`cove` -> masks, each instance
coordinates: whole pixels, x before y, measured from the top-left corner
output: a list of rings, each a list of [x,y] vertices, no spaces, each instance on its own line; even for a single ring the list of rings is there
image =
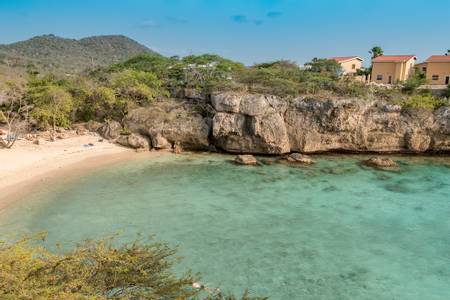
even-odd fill
[[[75,180],[41,189],[2,213],[0,217],[0,233],[31,234],[41,231],[48,231],[48,247],[60,242],[67,248],[84,239],[102,237],[119,232],[123,241],[133,240],[139,232],[144,235],[156,234],[156,239],[180,246],[179,254],[184,257],[179,269],[191,268],[195,272],[201,272],[205,284],[237,293],[248,288],[251,294],[265,295],[273,299],[449,299],[450,289],[450,158],[394,157],[401,164],[401,172],[380,171],[362,167],[357,163],[366,156],[318,156],[316,165],[305,167],[294,167],[282,164],[253,167],[238,166],[230,163],[231,156],[188,154],[177,156],[171,155],[150,159],[141,159],[100,169]]]

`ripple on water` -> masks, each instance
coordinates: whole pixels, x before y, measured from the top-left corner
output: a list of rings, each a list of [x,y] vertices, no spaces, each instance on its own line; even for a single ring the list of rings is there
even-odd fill
[[[122,240],[133,239],[136,233],[157,234],[157,238],[180,246],[180,255],[185,258],[179,270],[190,267],[203,273],[205,283],[211,286],[221,286],[222,290],[240,291],[248,288],[251,293],[267,295],[274,299],[448,299],[450,292],[450,174],[446,160],[400,158],[400,172],[388,172],[360,167],[361,157],[318,156],[316,165],[298,168],[278,163],[256,167],[237,166],[228,162],[229,157],[193,155],[187,156],[164,157],[150,161],[131,162],[99,171],[66,185],[40,192],[7,211],[0,219],[0,230],[4,232],[34,232],[49,229],[49,244],[60,240],[68,247],[81,239],[98,237],[122,230]]]

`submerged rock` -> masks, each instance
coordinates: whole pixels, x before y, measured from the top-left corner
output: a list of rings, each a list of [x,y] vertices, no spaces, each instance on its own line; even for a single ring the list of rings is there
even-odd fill
[[[292,163],[297,163],[310,165],[315,163],[315,161],[313,160],[308,156],[298,153],[293,153],[288,156],[287,157],[287,161],[288,161]]]
[[[235,163],[242,165],[257,165],[257,159],[252,155],[239,155],[234,159]]]
[[[393,160],[388,158],[378,157],[373,157],[369,159],[364,161],[363,162],[364,165],[375,168],[397,168],[400,166]]]

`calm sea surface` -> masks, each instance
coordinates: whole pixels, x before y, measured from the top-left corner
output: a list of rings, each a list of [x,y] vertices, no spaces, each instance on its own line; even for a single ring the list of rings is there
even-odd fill
[[[179,254],[185,258],[178,269],[192,268],[194,272],[201,272],[205,284],[211,287],[220,286],[222,290],[237,292],[248,288],[252,294],[266,295],[273,299],[443,299],[450,299],[450,158],[417,158],[395,157],[401,164],[401,172],[378,171],[360,167],[358,163],[364,156],[319,156],[315,166],[298,168],[280,164],[258,167],[244,167],[230,164],[231,156],[191,155],[163,156],[156,159],[141,159],[98,170],[73,181],[61,183],[36,192],[0,214],[0,233],[29,234],[48,230],[48,246],[61,241],[66,248],[83,239],[101,237],[119,232],[121,240],[133,240],[138,232],[180,246]]]

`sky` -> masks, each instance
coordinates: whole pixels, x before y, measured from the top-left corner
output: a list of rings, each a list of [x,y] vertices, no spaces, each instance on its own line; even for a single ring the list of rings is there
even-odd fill
[[[417,54],[419,62],[434,54],[443,54],[450,46],[450,0],[167,0],[0,0],[0,44],[7,44],[44,34],[53,34],[68,38],[79,38],[96,35],[122,34],[130,37],[162,54],[169,56],[210,53],[218,54],[247,64],[284,59],[302,64],[316,57],[348,56],[359,55],[369,63],[369,49],[374,46],[381,46],[387,54]]]

